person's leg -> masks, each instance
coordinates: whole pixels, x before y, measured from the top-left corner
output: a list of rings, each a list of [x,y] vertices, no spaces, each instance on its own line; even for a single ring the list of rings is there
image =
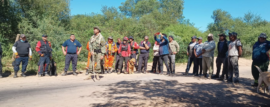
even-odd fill
[[[141,70],[143,58],[143,54],[140,54],[139,56],[138,69],[138,73],[139,73],[143,72]]]
[[[108,70],[109,62],[109,55],[108,58],[106,54],[104,57],[104,63],[105,61],[104,66],[105,70]]]
[[[129,57],[124,57],[125,65],[125,71],[124,69],[125,72],[123,73],[127,73],[128,71],[128,67]]]
[[[233,75],[233,66],[231,61],[231,57],[228,57],[228,81],[232,81]]]
[[[146,74],[147,70],[147,66],[149,55],[147,52],[144,56],[144,71]]]
[[[207,57],[203,57],[202,59],[202,63],[203,75],[206,76],[207,74],[207,63],[206,65],[207,61]]]
[[[191,65],[193,62],[193,76],[195,73],[195,67],[194,69],[195,65],[194,67],[194,62],[196,58],[192,58],[191,61],[192,59]]]
[[[25,72],[28,64],[29,57],[22,57],[22,76],[25,76]]]
[[[19,66],[21,62],[21,57],[15,59],[14,72],[14,78],[18,77],[17,76],[17,74],[19,70]]]
[[[152,67],[152,72],[155,73],[156,71],[157,61],[157,57],[155,56],[154,55]]]
[[[170,64],[171,62],[171,71],[174,75],[175,73],[175,55],[170,55],[171,59]]]
[[[239,76],[239,70],[238,61],[238,57],[233,57],[231,58],[233,67],[234,77],[235,78],[233,82],[239,82],[239,78],[238,80]]]
[[[123,67],[123,63],[124,57],[120,57],[120,59],[118,65],[117,73],[120,74]]]
[[[112,68],[114,61],[115,58],[114,55],[110,55],[109,59],[109,63],[108,67],[109,69],[109,73],[111,73]]]
[[[198,67],[200,67],[200,75],[202,75],[202,69],[203,71],[202,64],[202,58],[198,58]]]
[[[71,56],[73,57],[72,60],[72,64],[73,74],[76,75],[78,74],[76,72],[77,68],[77,64],[78,56],[79,55],[75,54]]]
[[[45,61],[45,75],[48,75],[49,67],[50,61],[50,57],[48,56],[44,57],[46,58]]]
[[[101,65],[100,61],[101,63],[100,57],[101,59],[101,53],[96,53],[95,56],[95,58],[97,65],[95,69],[97,70],[94,70],[98,73],[102,72],[101,71]]]
[[[208,60],[209,64],[208,62],[209,66],[208,68],[209,72],[209,77],[211,78],[213,74],[213,57],[209,57],[209,62]]]
[[[217,57],[216,59],[216,63],[217,71],[215,76],[214,77],[214,78],[218,78],[220,73],[221,65],[223,62],[223,58]]]
[[[159,64],[160,74],[163,74],[163,55],[159,56]]]
[[[70,54],[66,54],[65,59],[65,66],[63,76],[66,75],[67,72],[69,68],[71,59],[71,55]],[[91,62],[92,62],[92,61],[91,60]]]
[[[163,60],[167,69],[167,74],[171,74],[173,72],[169,70],[171,69],[170,68],[168,64],[168,55],[164,55],[163,58]]]
[[[194,64],[194,68],[195,76],[198,75],[199,62],[199,58],[195,58]]]
[[[45,61],[45,56],[41,57],[40,58],[39,62],[38,75],[41,76],[43,74]]]
[[[189,56],[187,65],[186,70],[186,74],[188,74],[192,61],[191,56],[190,58]]]

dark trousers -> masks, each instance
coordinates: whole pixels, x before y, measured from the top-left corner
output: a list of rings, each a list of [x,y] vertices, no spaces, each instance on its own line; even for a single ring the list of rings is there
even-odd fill
[[[50,55],[45,55],[42,57],[41,56],[39,62],[38,66],[39,64],[39,69],[38,70],[39,74],[43,74],[44,69],[45,67],[45,73],[49,72],[48,71],[49,66],[50,62]]]
[[[235,78],[235,80],[238,80],[239,76],[239,71],[238,60],[238,56],[229,56],[228,63],[229,61],[228,65],[229,77],[230,75],[229,79],[233,80],[231,79]]]
[[[139,56],[139,60],[138,64],[139,62],[138,67],[138,71],[141,72],[141,70],[143,62],[144,60],[144,71],[148,70],[147,69],[147,63],[149,55],[149,53],[141,53]]]
[[[195,75],[199,74],[202,75],[202,69],[203,71],[202,66],[202,58],[195,58],[194,63],[194,69]],[[199,70],[200,67],[200,73],[198,72]]]
[[[134,64],[137,71],[138,66],[137,61],[137,54],[131,54],[131,58],[130,59],[134,58],[135,60],[135,64]]]
[[[18,57],[20,58],[16,58],[15,61],[14,71],[17,72],[19,71],[19,66],[21,62],[22,64],[22,70],[21,70],[23,74],[25,72],[28,64],[29,57]]]
[[[175,74],[175,55],[170,55],[168,56],[169,60],[170,71],[174,74]]]
[[[125,61],[125,69],[124,67],[125,70],[124,71],[128,72],[126,71],[128,66],[126,65],[128,65],[129,57],[120,57],[120,62],[119,63],[118,70],[120,70],[120,72],[123,67],[123,61]]]
[[[0,75],[2,75],[2,53],[0,51]]]
[[[216,76],[219,76],[220,74],[221,66],[223,63],[223,66],[226,58],[218,57],[217,57],[216,61],[216,65],[217,69]]]
[[[225,74],[227,79],[228,77],[228,58],[225,58],[223,65],[223,68],[221,78],[224,78]]]
[[[254,62],[253,60],[252,65],[252,74],[256,84],[257,82],[258,84],[259,72],[258,70],[255,66],[255,65],[259,67],[262,71],[263,72],[267,72],[268,71],[269,61],[265,62]]]
[[[195,58],[191,57],[189,57],[186,69],[186,73],[188,73],[190,69],[192,63],[194,62]],[[195,70],[193,66],[193,68],[193,75],[195,72],[194,73]]]
[[[65,57],[65,66],[64,71],[67,72],[69,68],[70,64],[71,61],[72,63],[72,69],[75,73],[77,65],[77,61],[78,55],[76,54],[67,54]]]
[[[152,68],[152,72],[155,72],[153,71],[157,72],[157,67],[159,72],[160,71],[159,66],[158,68],[159,56],[154,56],[153,61]]]
[[[115,68],[115,70],[117,70],[119,65],[120,65],[120,57],[121,59],[120,55],[116,55]],[[123,68],[119,69],[122,70],[122,69]]]
[[[164,62],[167,69],[167,74],[171,73],[168,63],[168,55],[160,55],[159,60],[159,66],[162,74],[163,72],[163,62]]]

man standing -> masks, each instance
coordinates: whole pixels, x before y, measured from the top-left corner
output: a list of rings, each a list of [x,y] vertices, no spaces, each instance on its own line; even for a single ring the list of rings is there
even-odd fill
[[[2,73],[2,59],[1,61],[2,57],[2,47],[0,42],[0,77],[1,79],[3,74]]]
[[[202,37],[198,37],[198,43],[195,45],[194,50],[195,57],[194,64],[195,76],[198,76],[198,74],[202,75],[202,48],[203,44],[202,41]],[[199,66],[200,68],[200,74],[199,71]]]
[[[259,41],[257,42],[253,45],[252,60],[253,60],[252,65],[252,74],[254,78],[254,82],[253,86],[258,86],[259,71],[256,69],[255,65],[257,66],[264,72],[268,70],[269,60],[268,55],[269,57],[269,52],[268,52],[270,48],[270,42],[266,40],[267,36],[265,33],[261,33],[259,36]]]
[[[171,75],[172,73],[172,71],[170,71],[170,68],[168,64],[169,58],[168,60],[169,56],[169,40],[167,39],[167,35],[165,34],[161,34],[160,32],[159,37],[158,39],[157,34],[154,35],[155,41],[157,41],[160,45],[159,52],[160,56],[159,57],[159,65],[161,72],[160,74],[162,75],[163,73],[163,62],[165,63],[167,70],[167,75]]]
[[[202,54],[203,52],[202,57],[203,55],[202,61],[202,65],[204,77],[207,77],[207,70],[209,70],[209,74],[208,78],[211,78],[213,70],[211,66],[212,66],[213,62],[214,51],[215,47],[216,46],[214,41],[213,40],[213,34],[210,33],[208,36],[208,41],[205,42],[202,48]]]
[[[106,52],[107,50],[105,57],[105,65],[104,63],[105,73],[104,71],[105,75],[107,73],[111,73],[111,70],[113,65],[115,54],[116,51],[117,53],[117,49],[118,50],[116,45],[113,41],[113,39],[114,38],[110,37],[109,36],[108,41],[106,44]]]
[[[191,65],[193,62],[195,58],[194,51],[194,46],[196,45],[196,41],[197,37],[196,36],[192,36],[191,38],[191,42],[189,44],[187,49],[188,61],[186,69],[186,73],[185,71],[184,75],[188,75],[189,70],[190,70]],[[193,68],[193,75],[194,73],[194,66]]]
[[[61,75],[64,76],[66,75],[69,68],[70,63],[72,60],[73,75],[75,76],[77,75],[76,71],[77,63],[78,55],[80,54],[82,47],[82,46],[79,41],[78,42],[75,38],[75,36],[76,35],[72,34],[70,35],[70,39],[66,40],[62,46],[62,50],[64,55],[65,55],[66,59],[65,57],[65,66],[64,73]],[[66,51],[65,49],[66,47]]]
[[[36,50],[40,56],[40,59],[38,64],[39,66],[38,72],[38,76],[41,77],[43,74],[44,66],[45,68],[45,76],[49,76],[48,72],[48,68],[50,63],[50,60],[52,56],[52,53],[51,42],[47,41],[47,35],[43,34],[45,35],[42,35],[42,40],[38,41],[36,46]]]
[[[131,53],[131,47],[129,43],[128,42],[128,38],[126,37],[123,38],[123,43],[121,43],[119,50],[118,48],[118,52],[120,55],[120,60],[119,65],[117,71],[118,74],[122,73],[121,72],[122,67],[123,69],[123,61],[125,61],[124,73],[126,74],[128,73],[127,71],[128,67],[128,63]]]
[[[129,37],[129,41],[131,48],[131,55],[130,59],[134,58],[135,60],[135,66],[137,72],[138,65],[137,64],[137,60],[138,50],[140,47],[134,40],[133,36],[131,36]]]
[[[91,63],[89,69],[93,72],[97,72],[96,79],[99,80],[99,74],[97,74],[101,72],[101,65],[100,63],[102,59],[103,61],[104,55],[106,52],[106,42],[104,38],[101,34],[100,32],[101,32],[100,28],[98,27],[94,27],[94,35],[91,37],[89,47],[91,51],[90,50],[91,54]],[[97,66],[95,68],[93,67],[96,62],[97,64]]]
[[[144,62],[144,71],[142,72],[146,73],[147,67],[147,63],[149,56],[149,51],[151,47],[151,43],[147,40],[149,39],[148,36],[145,36],[144,39],[145,40],[140,43],[140,53],[139,57],[138,72],[136,73],[141,73],[142,71],[141,72],[142,68],[141,70],[143,62]]]
[[[169,43],[170,41],[169,46],[170,51],[169,60],[170,70],[172,73],[172,75],[175,75],[175,56],[179,51],[180,48],[178,43],[175,41],[174,42],[174,37],[173,36],[169,36]]]
[[[116,57],[115,66],[115,71],[116,73],[119,65],[120,59],[120,57],[121,57],[117,51]],[[122,42],[120,38],[118,38],[117,41],[117,42],[116,44],[118,51]],[[122,71],[122,68],[121,69]],[[121,72],[121,71],[120,70],[120,72]]]
[[[224,65],[226,59],[226,55],[228,50],[227,40],[226,39],[226,35],[224,34],[220,34],[219,37],[218,48],[217,46],[218,51],[218,55],[216,60],[216,64],[217,70],[216,75],[211,78],[219,78],[221,67],[222,63]]]
[[[26,76],[25,73],[28,63],[29,62],[27,61],[32,59],[32,54],[31,47],[27,40],[26,41],[26,37],[23,33],[22,35],[21,33],[20,38],[18,41],[16,41],[12,48],[13,53],[14,52],[16,56],[14,68],[14,78],[17,78],[17,73],[19,70],[19,66],[22,61],[22,71],[21,69],[22,73],[21,76],[24,77]]]
[[[242,45],[239,39],[237,39],[237,33],[233,32],[231,33],[229,33],[230,43],[229,42],[228,55],[228,61],[229,75],[230,75],[228,79],[228,82],[238,83],[239,81],[238,79],[239,75],[238,60],[239,58],[242,54]],[[236,77],[233,77],[234,76]]]

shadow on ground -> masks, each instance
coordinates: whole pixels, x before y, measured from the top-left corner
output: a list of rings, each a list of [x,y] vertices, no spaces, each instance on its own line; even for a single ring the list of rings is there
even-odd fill
[[[214,106],[222,107],[224,106],[229,107],[258,106],[265,107],[270,106],[270,96],[265,94],[257,94],[254,87],[251,87],[250,84],[251,79],[242,78],[239,80],[244,81],[236,86],[232,86],[232,84],[220,82],[221,83],[180,83],[175,80],[166,80],[156,79],[149,81],[122,81],[117,83],[106,85],[108,88],[105,92],[98,91],[94,92],[90,95],[80,97],[90,97],[98,99],[103,98],[107,99],[105,103],[100,103],[90,104],[89,106],[99,107],[100,106],[110,106],[115,107],[122,106],[161,106],[165,107],[174,106],[178,107],[181,106],[186,106],[190,107],[203,106],[216,107]]]

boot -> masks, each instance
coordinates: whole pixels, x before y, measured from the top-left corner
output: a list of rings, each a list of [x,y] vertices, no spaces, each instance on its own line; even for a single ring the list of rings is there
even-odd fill
[[[88,75],[89,73],[88,69],[87,68],[85,75]]]
[[[77,75],[76,71],[73,71],[73,75],[76,76],[77,76]]]
[[[17,72],[15,70],[14,74],[14,78],[17,78]]]
[[[96,74],[96,79],[99,80],[100,80],[99,75],[99,73]]]
[[[217,75],[212,76],[213,79],[219,78],[219,76]]]
[[[26,77],[25,73],[23,72],[22,71],[21,77]]]
[[[64,71],[62,75],[62,76],[66,76],[67,72],[68,71]]]

